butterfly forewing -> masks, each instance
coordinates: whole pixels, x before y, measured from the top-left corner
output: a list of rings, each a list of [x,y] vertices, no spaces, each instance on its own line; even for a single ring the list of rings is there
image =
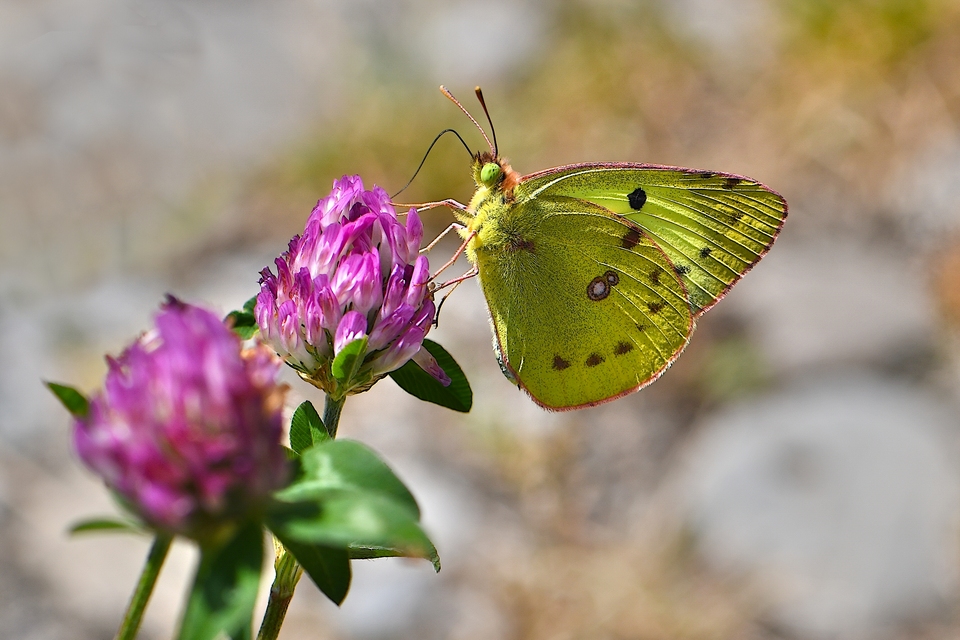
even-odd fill
[[[475,245],[481,283],[489,305],[500,352],[507,368],[539,404],[556,409],[583,407],[613,399],[651,382],[676,358],[688,341],[694,322],[686,291],[671,262],[652,238],[637,226],[592,203],[572,198],[544,195],[488,217]]]
[[[718,301],[734,283],[762,257],[774,242],[786,216],[786,203],[781,196],[753,180],[737,175],[626,163],[570,165],[533,174],[522,179],[515,192],[518,202],[559,195],[587,200],[634,222],[650,235],[669,257],[687,289],[694,312],[700,314]]]

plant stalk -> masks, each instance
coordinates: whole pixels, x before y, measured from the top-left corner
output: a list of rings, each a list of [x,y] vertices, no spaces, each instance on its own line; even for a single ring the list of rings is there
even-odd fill
[[[276,640],[297,584],[302,574],[302,568],[295,559],[280,543],[275,541],[276,550],[275,575],[267,605],[256,640]],[[331,438],[335,438],[346,396],[336,399],[327,393],[325,397],[323,420],[324,427]]]
[[[172,542],[172,536],[164,533],[157,533],[149,552],[138,583],[131,599],[116,637],[116,640],[133,640],[136,636],[142,621],[143,615]]]
[[[267,607],[257,636],[257,640],[273,640],[277,638],[298,581],[302,575],[303,570],[292,554],[287,551],[278,540],[274,538],[276,554],[275,567],[275,579],[272,585]]]
[[[336,437],[339,422],[343,406],[347,397],[345,396],[336,399],[330,395],[326,395],[325,398],[324,412],[322,420],[327,432],[332,439]]]

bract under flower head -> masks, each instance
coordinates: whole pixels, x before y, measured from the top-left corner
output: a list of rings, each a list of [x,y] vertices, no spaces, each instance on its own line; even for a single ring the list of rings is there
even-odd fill
[[[405,224],[400,222],[386,192],[378,186],[366,191],[359,176],[345,176],[334,182],[331,194],[317,203],[302,234],[291,239],[288,250],[275,260],[276,274],[264,268],[255,313],[263,337],[304,378],[335,397],[364,390],[385,374],[401,366],[415,355],[427,363],[425,369],[447,385],[450,380],[421,345],[433,322],[435,307],[428,285],[430,268],[426,256],[418,255],[424,229],[415,209],[409,209]],[[338,380],[331,371],[331,363],[348,344],[367,339],[362,364],[349,380]]]
[[[281,443],[284,387],[276,383],[280,360],[264,345],[242,351],[239,338],[209,311],[170,299],[156,319],[156,329],[142,336],[116,359],[108,358],[109,369],[102,392],[92,398],[88,415],[75,421],[74,444],[80,458],[132,507],[147,523],[164,530],[197,538],[215,534],[221,526],[246,517],[258,509],[269,493],[285,484],[288,469]]]

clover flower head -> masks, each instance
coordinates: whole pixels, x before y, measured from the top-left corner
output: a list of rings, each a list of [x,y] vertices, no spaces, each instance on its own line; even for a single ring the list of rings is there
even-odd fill
[[[154,329],[140,337],[117,358],[108,358],[109,368],[102,391],[92,397],[87,415],[75,419],[74,446],[81,460],[150,525],[166,531],[199,538],[228,523],[242,519],[255,512],[271,492],[286,483],[288,467],[281,443],[284,387],[276,382],[281,361],[264,345],[242,350],[239,338],[212,312],[170,298],[157,316]]]
[[[401,223],[386,191],[376,186],[366,191],[359,176],[345,176],[334,182],[331,194],[318,202],[307,221],[304,232],[291,240],[287,251],[275,260],[276,274],[268,268],[261,271],[261,289],[254,312],[263,338],[304,378],[332,395],[360,392],[413,357],[425,369],[447,385],[450,380],[422,345],[434,319],[435,307],[428,285],[430,276],[427,256],[418,255],[424,229],[415,209],[408,210],[405,223]],[[349,380],[339,380],[331,371],[331,364],[348,345],[366,339],[361,364]]]

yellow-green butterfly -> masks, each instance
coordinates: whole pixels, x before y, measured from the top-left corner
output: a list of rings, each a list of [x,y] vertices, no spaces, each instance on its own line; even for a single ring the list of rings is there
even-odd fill
[[[484,135],[491,152],[476,153],[472,167],[477,190],[467,206],[447,199],[461,224],[466,252],[486,298],[495,335],[495,349],[504,375],[546,409],[565,410],[592,406],[621,397],[654,381],[682,353],[695,327],[696,318],[714,305],[770,249],[788,213],[785,198],[754,180],[734,174],[634,163],[583,163],[552,168],[520,177]],[[444,87],[440,89],[459,106],[483,133],[478,123]],[[479,86],[475,91],[486,112]]]

